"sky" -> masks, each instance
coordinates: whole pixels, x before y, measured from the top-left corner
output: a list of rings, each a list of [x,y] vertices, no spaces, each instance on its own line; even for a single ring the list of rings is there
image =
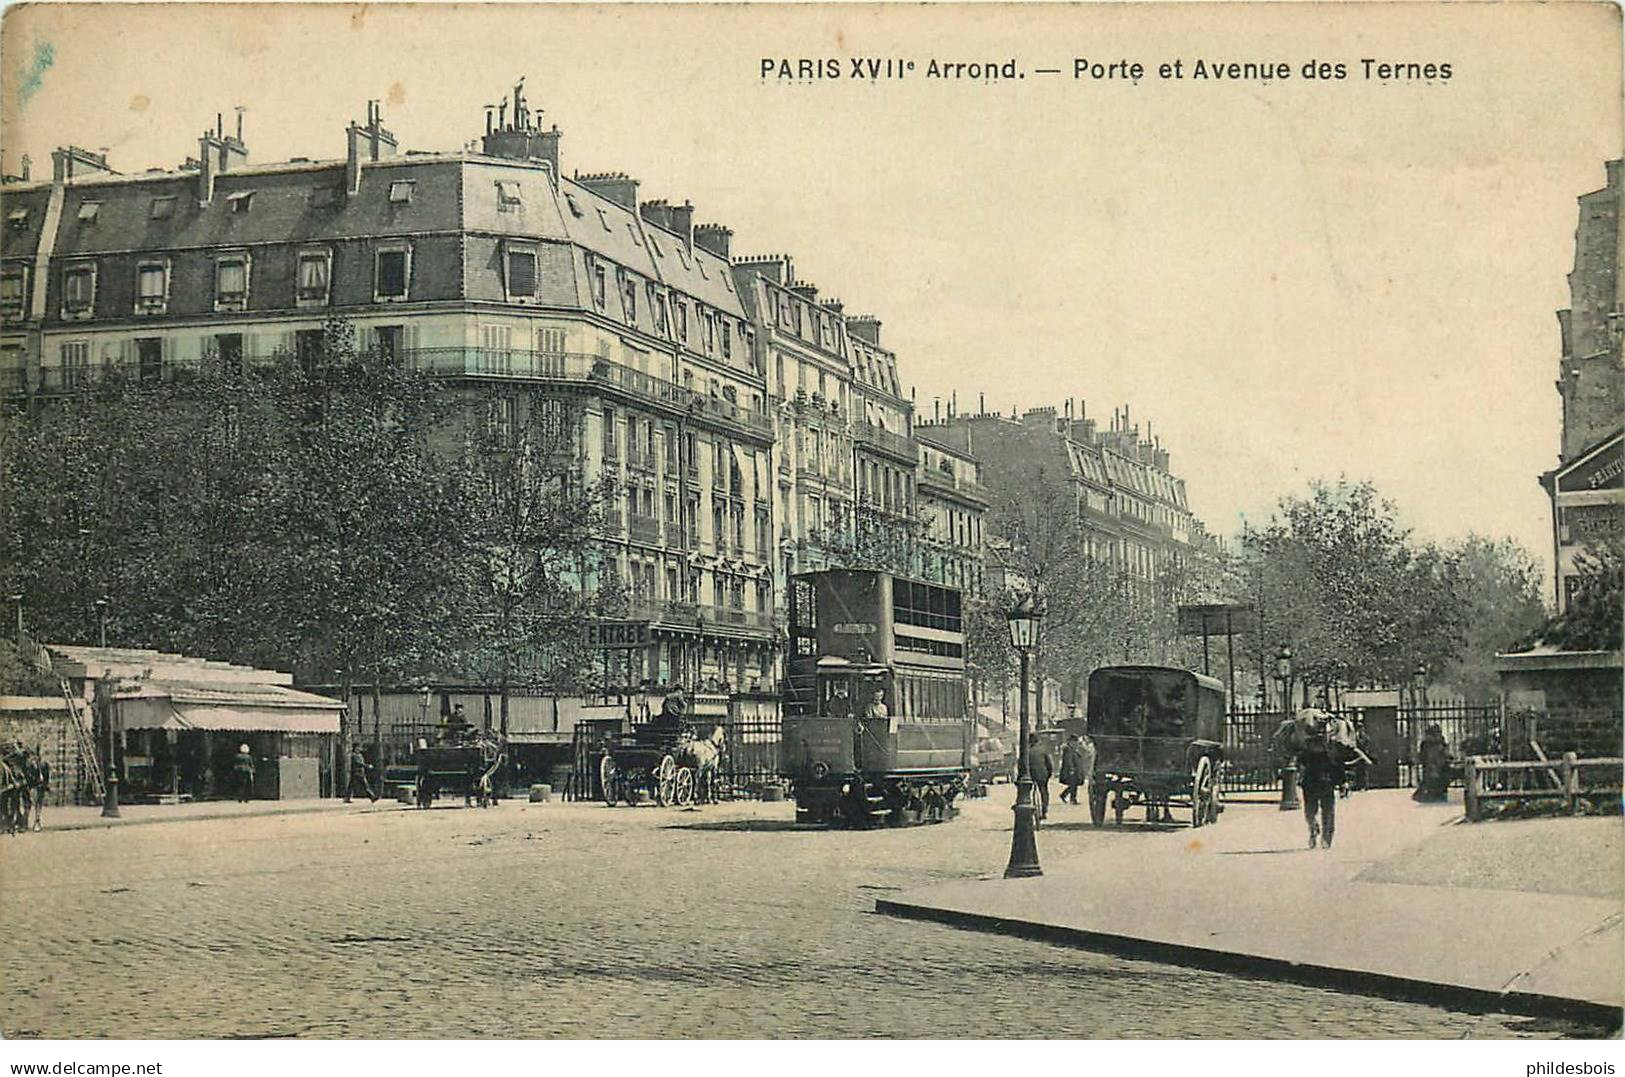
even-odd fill
[[[641,180],[640,197],[694,202],[697,219],[732,227],[734,254],[790,253],[799,275],[856,312],[874,313],[924,416],[957,393],[959,408],[1009,411],[1076,400],[1104,425],[1122,404],[1169,449],[1194,511],[1216,532],[1230,535],[1315,479],[1370,479],[1425,540],[1508,534],[1549,562],[1551,517],[1536,477],[1557,462],[1559,309],[1567,306],[1578,196],[1604,186],[1604,161],[1622,154],[1620,12],[1610,3],[1416,5],[768,6],[37,5],[8,9],[0,39],[0,140],[8,173],[27,152],[39,176],[57,145],[106,148],[116,170],[176,166],[216,115],[242,105],[252,161],[342,157],[344,126],[377,98],[403,149],[454,150],[483,131],[483,109],[525,75],[527,101],[561,129],[564,171],[624,171]],[[929,62],[1015,62],[1021,79],[927,78]],[[1290,64],[1290,78],[1194,78],[1194,62]],[[1364,60],[1452,66],[1449,79],[1364,78]],[[763,78],[762,60],[833,60],[840,78]],[[1141,79],[1072,77],[1077,59],[1143,63]],[[903,79],[853,79],[853,57],[914,61]],[[1307,62],[1344,63],[1343,80],[1304,79]],[[1159,65],[1178,60],[1183,78],[1159,78]]]

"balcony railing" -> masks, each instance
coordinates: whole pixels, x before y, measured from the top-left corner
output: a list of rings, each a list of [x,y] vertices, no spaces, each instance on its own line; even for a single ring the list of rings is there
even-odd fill
[[[917,458],[917,449],[915,441],[910,437],[897,434],[864,420],[853,423],[855,437],[858,441],[871,447],[912,461]]]
[[[628,529],[629,537],[634,541],[656,545],[660,543],[660,520],[656,517],[648,517],[637,514],[631,514],[628,518]]]
[[[989,490],[976,481],[954,475],[936,468],[927,468],[922,471],[918,477],[918,486],[923,490],[931,490],[954,493],[986,503],[990,500]]]

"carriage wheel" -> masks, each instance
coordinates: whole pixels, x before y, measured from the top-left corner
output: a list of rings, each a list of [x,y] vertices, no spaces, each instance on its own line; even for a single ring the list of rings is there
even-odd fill
[[[1091,781],[1089,791],[1089,806],[1092,825],[1099,828],[1104,825],[1106,815],[1108,792],[1099,781]]]
[[[1222,761],[1214,765],[1212,788],[1212,793],[1209,806],[1209,823],[1217,823],[1220,815],[1224,809],[1223,804],[1223,785],[1224,771]]]
[[[654,796],[657,804],[664,806],[673,803],[675,794],[676,765],[672,755],[664,755],[653,774],[654,782]]]
[[[1214,779],[1211,760],[1206,756],[1200,756],[1195,765],[1191,782],[1192,827],[1199,827],[1210,821],[1213,809],[1214,791]]]
[[[613,758],[606,754],[601,760],[600,767],[601,795],[606,804],[613,806],[617,799],[616,783],[618,778],[617,771]]]
[[[688,767],[681,767],[677,771],[674,781],[673,802],[677,807],[688,807],[693,805],[695,801],[695,777],[692,769]]]

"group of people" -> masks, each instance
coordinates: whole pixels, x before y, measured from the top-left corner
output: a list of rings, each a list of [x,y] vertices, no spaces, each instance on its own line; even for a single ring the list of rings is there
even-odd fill
[[[1079,790],[1089,783],[1094,770],[1096,753],[1092,738],[1069,731],[1063,744],[1058,768],[1048,747],[1038,734],[1030,734],[1028,742],[1028,770],[1034,789],[1040,822],[1047,817],[1050,799],[1049,782],[1058,775],[1062,790],[1059,800],[1075,805],[1079,804]]]

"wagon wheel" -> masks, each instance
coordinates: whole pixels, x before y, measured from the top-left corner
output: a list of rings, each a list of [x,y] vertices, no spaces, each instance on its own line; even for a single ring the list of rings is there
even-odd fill
[[[1191,783],[1192,827],[1199,827],[1210,821],[1213,808],[1214,792],[1214,778],[1211,761],[1206,755],[1198,758],[1194,768]]]
[[[601,760],[600,766],[601,794],[606,804],[613,806],[616,802],[618,773],[613,758],[606,753]]]
[[[677,807],[688,807],[694,804],[695,798],[695,778],[693,770],[688,767],[681,767],[677,771],[674,781],[673,802]]]
[[[664,755],[652,774],[654,787],[653,792],[656,803],[663,806],[670,804],[674,801],[677,768],[673,756]]]
[[[1091,822],[1096,828],[1104,825],[1106,816],[1108,793],[1103,783],[1097,780],[1089,783],[1089,805]]]
[[[1212,784],[1212,793],[1210,801],[1209,823],[1217,823],[1220,815],[1224,809],[1223,802],[1223,791],[1224,769],[1222,762],[1215,762],[1214,767],[1214,778]]]

